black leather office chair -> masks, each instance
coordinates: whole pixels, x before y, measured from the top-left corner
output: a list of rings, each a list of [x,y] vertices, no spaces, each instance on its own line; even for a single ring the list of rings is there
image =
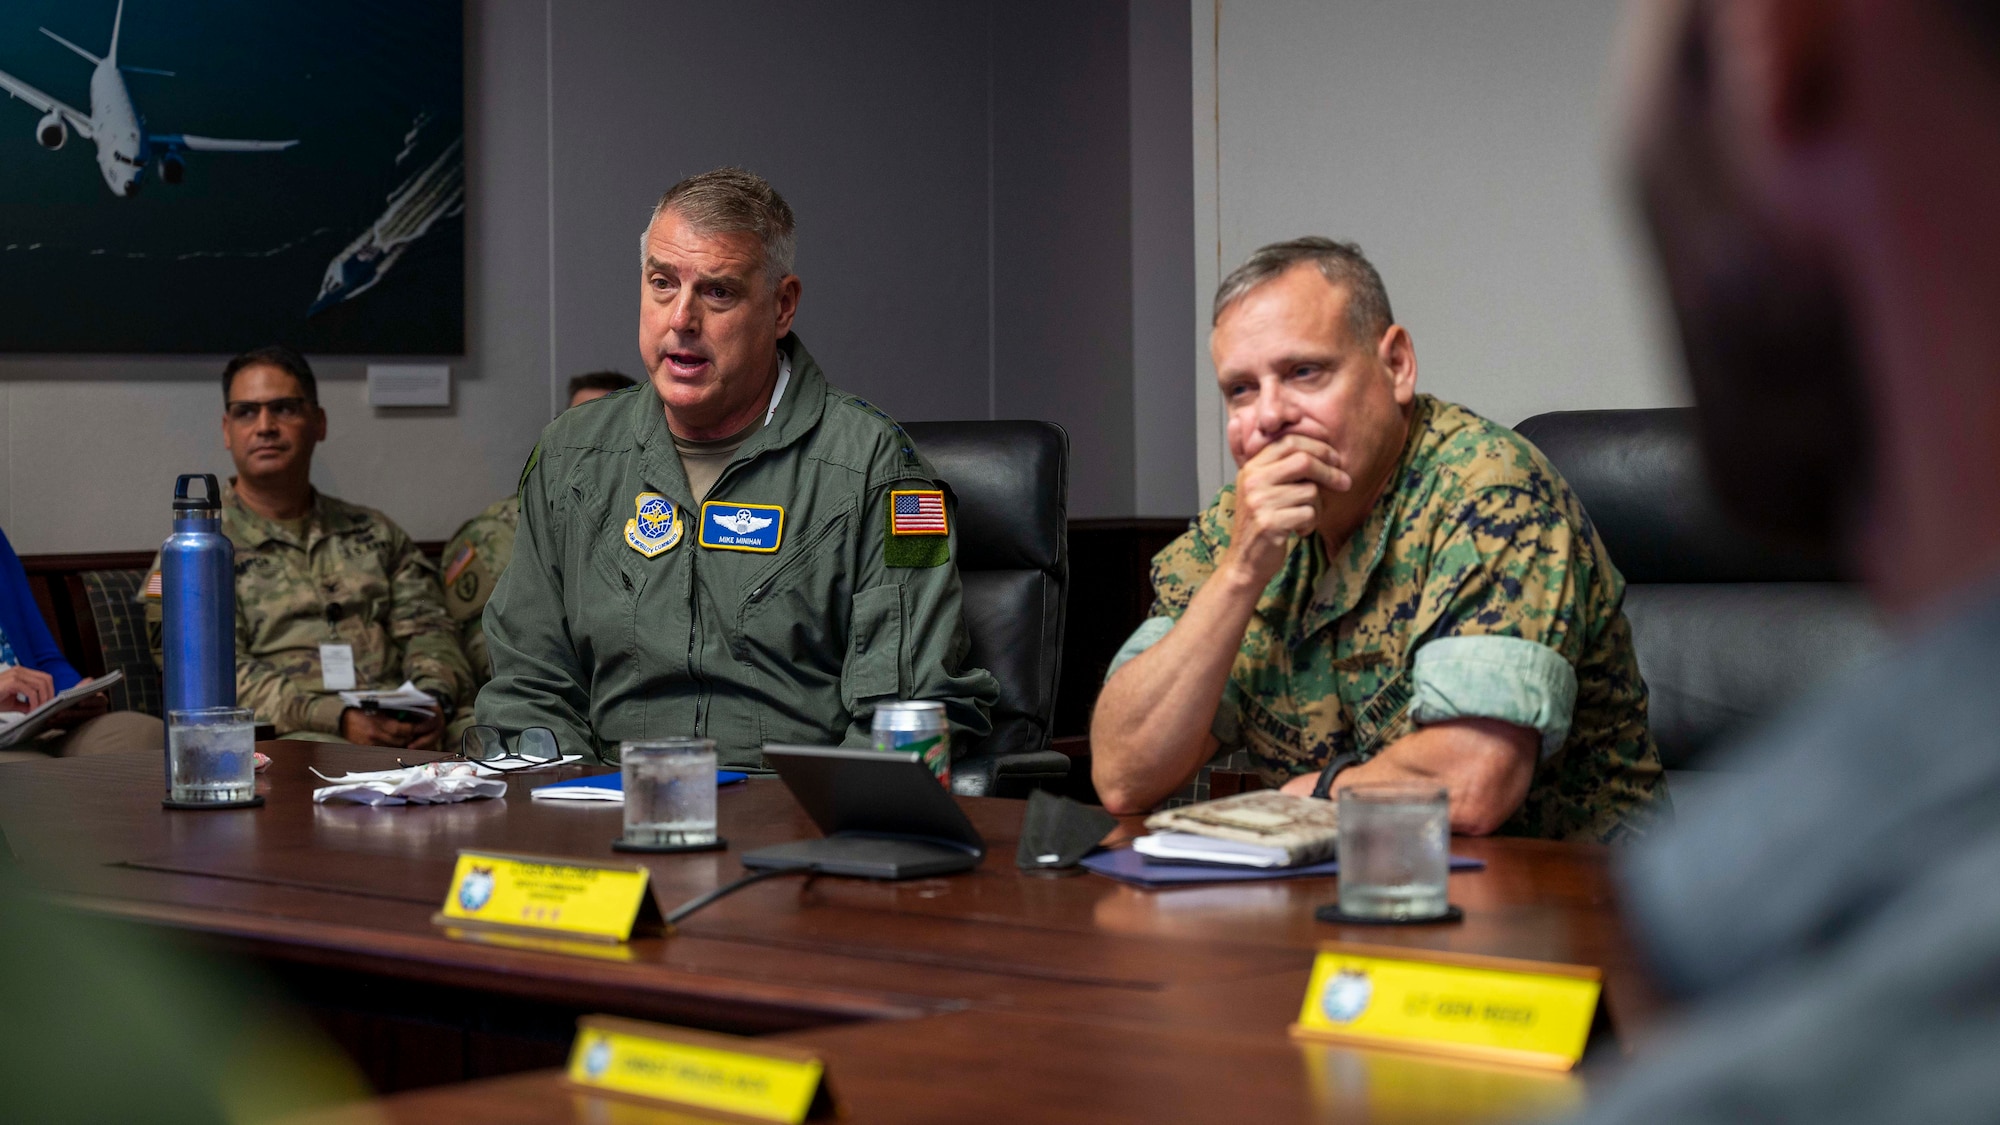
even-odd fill
[[[1858,587],[1845,581],[1831,559],[1773,547],[1734,529],[1715,500],[1701,464],[1693,409],[1552,412],[1524,420],[1516,429],[1542,450],[1575,490],[1628,585],[1625,604],[1642,673],[1649,687],[1651,727],[1669,773],[1701,766],[1701,755],[1718,741],[1777,708],[1803,689],[1885,643],[1883,634]],[[1692,778],[1670,776],[1669,790],[1688,788]]]
[[[1024,797],[1034,788],[1059,782],[1068,774],[1069,758],[1050,749],[1068,589],[1067,508],[1067,434],[1055,423],[1032,421],[911,422],[904,427],[957,499],[957,564],[963,584],[964,617],[970,640],[970,663],[990,670],[999,682],[999,698],[992,712],[993,732],[965,749],[953,765],[953,791],[962,795]]]

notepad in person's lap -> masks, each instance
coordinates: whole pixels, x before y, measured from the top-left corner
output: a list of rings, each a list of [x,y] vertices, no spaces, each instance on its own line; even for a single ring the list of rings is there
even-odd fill
[[[56,694],[39,706],[29,711],[0,713],[0,749],[9,748],[40,733],[54,717],[83,699],[102,692],[122,681],[123,671],[114,669],[106,675],[83,681],[63,692]]]
[[[1156,813],[1144,822],[1149,829],[1168,837],[1138,850],[1156,857],[1263,867],[1282,867],[1313,863],[1332,857],[1337,847],[1337,814],[1334,802],[1286,794],[1273,790],[1260,790]],[[1183,834],[1231,845],[1203,849],[1199,843],[1173,838]],[[1185,853],[1197,850],[1207,853],[1199,858]]]

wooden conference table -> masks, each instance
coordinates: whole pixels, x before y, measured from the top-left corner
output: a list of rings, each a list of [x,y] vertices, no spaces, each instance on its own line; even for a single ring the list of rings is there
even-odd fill
[[[368,1108],[404,1121],[688,1121],[686,1116],[569,1091],[557,1072],[577,1015],[602,1012],[728,1032],[777,1035],[820,1052],[845,1115],[855,1121],[1475,1120],[1573,1107],[1583,1079],[1450,1064],[1397,1054],[1294,1043],[1289,1037],[1317,942],[1335,939],[1599,965],[1614,1026],[1623,1038],[1652,1019],[1657,1004],[1612,905],[1605,849],[1536,841],[1454,839],[1454,851],[1486,860],[1486,870],[1451,876],[1450,896],[1467,914],[1463,924],[1398,928],[1340,927],[1315,922],[1311,911],[1336,895],[1331,878],[1146,891],[1088,874],[1050,878],[1019,873],[1013,859],[1025,802],[965,798],[964,807],[990,846],[985,864],[969,875],[891,884],[836,878],[778,878],[751,886],[689,918],[677,934],[599,950],[454,938],[432,924],[460,847],[647,864],[666,909],[741,875],[740,850],[817,833],[779,781],[758,778],[718,794],[727,852],[652,857],[615,854],[619,809],[531,801],[527,789],[579,770],[512,778],[507,799],[391,808],[311,804],[311,765],[329,773],[394,765],[392,752],[312,743],[269,742],[264,809],[186,813],[161,809],[159,757],[123,755],[0,765],[0,829],[28,876],[89,911],[198,935],[206,943],[270,966],[332,1029],[381,1089],[406,1089]]]

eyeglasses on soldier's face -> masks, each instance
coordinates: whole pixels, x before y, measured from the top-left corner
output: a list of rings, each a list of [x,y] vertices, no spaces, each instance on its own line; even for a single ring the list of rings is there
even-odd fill
[[[287,396],[263,400],[233,400],[226,403],[225,414],[229,421],[239,424],[255,422],[267,409],[273,420],[280,422],[292,422],[302,419],[308,415],[312,405],[302,396]]]

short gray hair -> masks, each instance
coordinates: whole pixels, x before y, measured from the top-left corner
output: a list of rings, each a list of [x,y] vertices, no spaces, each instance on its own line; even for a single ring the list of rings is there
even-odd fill
[[[1371,339],[1379,339],[1395,322],[1386,290],[1379,274],[1357,244],[1316,236],[1310,236],[1262,246],[1222,281],[1215,295],[1211,323],[1212,328],[1229,306],[1259,286],[1303,263],[1313,263],[1330,284],[1345,287],[1348,294],[1347,314],[1351,331]]]
[[[765,179],[738,167],[724,167],[685,178],[668,189],[656,203],[641,238],[642,267],[646,256],[646,241],[654,224],[668,211],[674,211],[699,232],[710,235],[744,232],[754,235],[762,246],[762,265],[773,285],[793,271],[796,241],[794,215],[788,203]]]

